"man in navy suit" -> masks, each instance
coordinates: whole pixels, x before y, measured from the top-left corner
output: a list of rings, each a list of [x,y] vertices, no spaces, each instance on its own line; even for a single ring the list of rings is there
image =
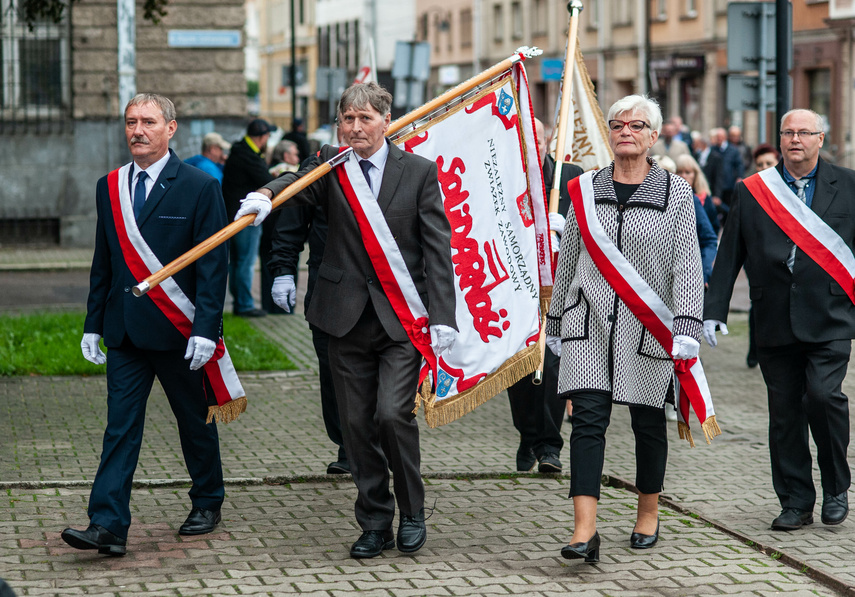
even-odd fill
[[[228,260],[226,244],[215,249],[159,287],[160,292],[136,298],[131,293],[140,259],[151,268],[156,260],[165,265],[225,226],[227,222],[220,186],[213,177],[183,163],[169,148],[169,141],[177,129],[174,104],[167,98],[154,94],[138,94],[125,108],[125,132],[133,162],[98,180],[96,243],[90,277],[90,289],[81,350],[88,361],[107,365],[107,423],[100,463],[91,491],[88,512],[90,524],[86,530],[66,529],[61,538],[77,549],[96,549],[104,555],[124,555],[130,522],[130,491],[142,440],[146,403],[156,375],[163,387],[177,421],[183,454],[193,484],[189,492],[193,509],[178,534],[193,535],[211,532],[220,520],[224,488],[216,424],[205,424],[209,411],[209,397],[217,393],[203,368],[214,354],[221,332]],[[165,293],[188,318],[182,322],[158,300]],[[102,337],[109,353],[105,356],[98,344]]]

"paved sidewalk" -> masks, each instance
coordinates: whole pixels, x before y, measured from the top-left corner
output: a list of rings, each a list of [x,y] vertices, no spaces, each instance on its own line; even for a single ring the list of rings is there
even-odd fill
[[[599,565],[563,561],[557,553],[573,531],[568,475],[518,475],[512,472],[517,441],[505,395],[500,395],[457,422],[433,430],[422,424],[423,469],[430,504],[437,500],[426,547],[411,557],[392,550],[373,560],[353,561],[346,552],[359,533],[353,517],[354,488],[351,479],[322,474],[335,453],[324,433],[310,335],[302,316],[271,316],[253,323],[284,345],[300,371],[241,375],[250,399],[250,409],[235,423],[220,426],[222,456],[228,483],[223,522],[212,535],[185,539],[176,533],[189,508],[187,480],[173,419],[159,386],[149,401],[145,438],[131,504],[134,517],[127,557],[113,559],[71,549],[58,536],[64,526],[85,526],[89,485],[96,471],[106,414],[104,377],[0,378],[0,488],[7,492],[0,508],[0,573],[19,595],[325,595],[682,595],[715,594],[752,595],[855,595],[855,519],[831,528],[817,523],[795,533],[772,533],[768,523],[780,511],[771,487],[764,388],[760,371],[745,368],[745,314],[734,314],[730,334],[717,349],[702,351],[723,435],[692,450],[670,429],[671,451],[661,514],[662,538],[652,551],[635,551],[627,546],[634,519],[635,495],[622,488],[634,479],[634,455],[627,410],[617,406],[609,432],[599,527],[603,542]],[[566,446],[561,459],[570,464]],[[854,379],[845,383],[851,396]]]

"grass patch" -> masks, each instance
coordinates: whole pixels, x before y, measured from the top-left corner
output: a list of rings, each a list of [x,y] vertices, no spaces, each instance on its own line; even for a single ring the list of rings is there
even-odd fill
[[[84,313],[43,313],[20,316],[0,316],[0,376],[33,375],[100,375],[105,373],[105,366],[97,366],[83,359],[80,348],[84,317]],[[224,329],[228,349],[237,371],[249,371],[291,370],[296,368],[280,348],[244,320],[229,314],[224,315]]]

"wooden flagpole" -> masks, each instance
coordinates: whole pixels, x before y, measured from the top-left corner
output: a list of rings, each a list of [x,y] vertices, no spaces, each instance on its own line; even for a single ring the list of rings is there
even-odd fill
[[[522,47],[517,49],[515,54],[467,80],[420,107],[413,110],[391,124],[385,136],[392,136],[408,126],[413,125],[438,110],[454,99],[506,72],[516,63],[541,54],[542,50],[536,48]],[[251,224],[255,220],[256,214],[249,214],[233,222],[204,241],[149,276],[133,288],[133,294],[138,297],[142,296],[171,276],[194,262]],[[328,173],[336,166],[347,158],[352,150],[348,149],[316,168],[287,187],[272,199],[272,208],[276,209],[289,199]]]
[[[560,199],[562,168],[564,161],[564,150],[568,126],[568,121],[572,121],[572,81],[575,62],[578,31],[578,16],[584,7],[580,0],[572,0],[566,5],[569,13],[568,40],[566,48],[564,69],[562,83],[562,91],[556,136],[556,146],[554,158],[555,166],[552,187],[550,193],[548,207],[549,213],[557,213]],[[545,355],[545,331],[546,315],[544,312],[541,328],[540,341],[541,353],[541,361],[539,366],[533,374],[532,383],[538,385],[542,384]],[[557,243],[557,237],[551,232],[553,244]]]

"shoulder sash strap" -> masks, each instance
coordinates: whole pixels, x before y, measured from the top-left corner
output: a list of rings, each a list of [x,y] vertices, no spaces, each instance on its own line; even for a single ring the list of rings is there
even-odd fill
[[[777,168],[769,168],[747,178],[743,181],[749,191],[764,211],[795,244],[841,286],[851,301],[855,304],[855,258],[850,247],[834,230],[806,205],[801,201],[785,182]]]
[[[108,187],[111,209],[119,242],[125,262],[136,280],[140,281],[162,268],[162,265],[141,234],[133,215],[133,207],[128,185],[130,163],[108,174]],[[245,394],[222,338],[219,337],[213,358],[204,366],[204,372],[214,391],[217,407],[209,407],[208,422],[215,419],[226,423],[237,418],[246,408]],[[195,314],[195,306],[171,277],[146,294],[183,336],[189,339]]]
[[[374,198],[362,173],[354,154],[336,169],[342,189],[356,219],[366,250],[383,289],[410,340],[427,361],[434,379],[437,379],[437,360],[430,345],[429,314],[421,299],[398,246],[390,230],[378,203]]]
[[[670,355],[673,343],[672,332],[674,316],[668,307],[646,282],[609,238],[596,216],[592,171],[568,182],[568,189],[584,246],[597,268],[619,297],[636,317]],[[679,383],[678,413],[680,420],[680,437],[688,440],[694,446],[688,423],[690,404],[701,424],[707,443],[721,432],[716,422],[710,390],[700,360],[696,358],[689,360],[674,360],[676,377]]]

